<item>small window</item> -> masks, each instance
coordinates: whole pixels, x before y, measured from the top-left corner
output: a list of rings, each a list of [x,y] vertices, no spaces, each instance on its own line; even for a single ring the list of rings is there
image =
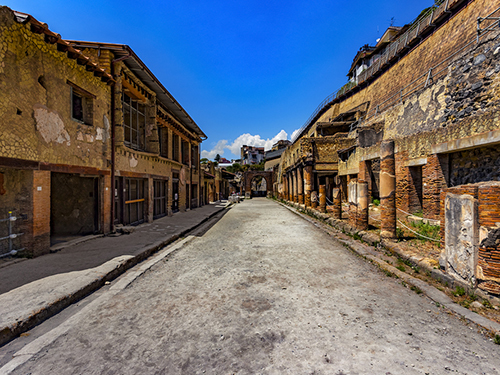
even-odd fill
[[[190,160],[189,153],[189,143],[183,140],[181,140],[181,148],[182,158],[181,162],[186,165],[189,165]]]
[[[172,159],[176,161],[179,161],[179,136],[175,134],[173,134],[172,141]]]
[[[160,156],[167,158],[168,158],[168,129],[160,126],[158,128],[158,134],[159,146]]]
[[[71,113],[72,119],[87,125],[93,125],[93,107],[95,96],[92,94],[81,88],[69,81],[66,82],[70,85],[71,93]]]
[[[122,100],[124,136],[125,134],[124,142],[126,146],[138,150],[145,150],[145,140],[146,136],[145,132],[146,130],[145,124],[146,120],[145,109],[146,108],[144,104],[131,98],[127,94],[123,93]]]

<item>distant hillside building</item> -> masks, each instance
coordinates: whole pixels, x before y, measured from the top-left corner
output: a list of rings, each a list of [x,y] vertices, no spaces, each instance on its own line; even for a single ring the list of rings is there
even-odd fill
[[[241,156],[242,164],[245,165],[259,164],[264,158],[265,153],[264,151],[264,147],[258,147],[243,145],[241,148]]]

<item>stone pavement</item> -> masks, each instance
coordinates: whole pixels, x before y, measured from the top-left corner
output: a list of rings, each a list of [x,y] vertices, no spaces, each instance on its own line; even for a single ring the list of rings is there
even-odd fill
[[[349,251],[317,222],[299,216],[269,199],[257,198],[236,205],[202,236],[190,236],[167,247],[81,303],[81,307],[55,324],[47,322],[0,350],[0,374],[20,375],[71,374],[321,374],[416,374],[499,374],[500,362],[497,346],[472,325],[468,326],[442,306],[419,294],[402,285],[402,280],[387,276],[375,266]]]
[[[223,201],[201,207],[190,211],[177,213],[170,217],[166,217],[136,227],[132,233],[119,236],[104,236],[96,238],[64,248],[55,253],[4,265],[0,270],[0,345],[6,342],[60,311],[67,306],[102,286],[105,282],[113,279],[150,255],[170,243],[178,239],[227,207],[228,203]]]

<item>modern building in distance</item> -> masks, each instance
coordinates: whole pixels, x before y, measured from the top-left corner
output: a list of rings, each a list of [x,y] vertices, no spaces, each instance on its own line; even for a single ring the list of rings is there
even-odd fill
[[[258,147],[243,145],[241,148],[241,156],[242,164],[245,165],[251,165],[260,163],[264,158],[265,153],[264,148],[265,147]]]
[[[280,140],[272,146],[271,150],[265,152],[265,163],[264,170],[269,171],[273,170],[274,166],[279,165],[280,161],[281,155],[285,150],[291,143],[289,140]]]

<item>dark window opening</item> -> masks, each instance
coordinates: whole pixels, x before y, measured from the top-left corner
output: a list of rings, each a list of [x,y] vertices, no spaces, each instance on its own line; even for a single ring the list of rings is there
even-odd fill
[[[189,143],[183,140],[181,140],[181,145],[182,159],[182,163],[186,165],[189,165]]]
[[[145,114],[146,106],[142,103],[133,99],[124,93],[122,97],[123,115],[123,122],[125,137],[124,141],[125,145],[133,149],[140,150],[145,150],[145,142],[146,136],[145,132],[146,116]]]
[[[191,167],[195,170],[199,169],[198,168],[199,158],[199,149],[198,145],[192,145],[191,148]]]
[[[168,158],[168,129],[163,127],[158,127],[158,134],[159,148],[160,156],[167,158]]]
[[[176,161],[179,161],[179,136],[175,134],[174,134],[172,138],[172,150],[173,154],[172,155],[172,159]]]
[[[73,92],[72,99],[72,116],[73,118],[83,122],[83,98],[79,95],[77,93]]]
[[[93,100],[96,97],[84,90],[69,82],[68,83],[71,87],[71,115],[73,119],[86,125],[93,125]]]

